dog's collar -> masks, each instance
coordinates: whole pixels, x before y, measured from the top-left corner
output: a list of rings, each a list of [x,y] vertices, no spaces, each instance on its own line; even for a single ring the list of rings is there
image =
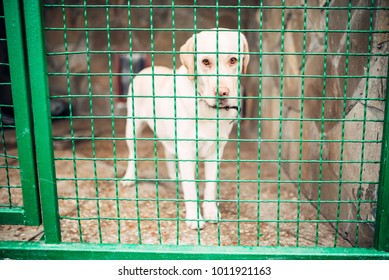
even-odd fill
[[[228,111],[231,109],[233,109],[237,111],[236,119],[237,117],[238,119],[238,117],[241,113],[241,112],[238,107],[239,106],[229,106],[219,107],[215,105],[211,106],[210,106],[204,101],[208,106],[208,107],[216,110],[219,109],[219,110],[222,109]],[[232,120],[228,123],[231,124],[236,121],[238,120]]]

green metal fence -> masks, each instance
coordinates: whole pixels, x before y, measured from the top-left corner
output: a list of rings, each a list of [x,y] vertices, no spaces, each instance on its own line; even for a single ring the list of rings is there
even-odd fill
[[[42,217],[44,238],[39,241],[13,242],[15,229],[39,234],[40,228],[1,226],[0,256],[4,258],[83,258],[150,259],[173,258],[191,259],[206,258],[241,259],[288,258],[359,258],[388,259],[388,129],[389,118],[386,99],[388,79],[388,4],[384,1],[170,1],[20,1],[2,0],[6,33],[0,44],[6,42],[9,62],[1,61],[0,67],[9,69],[11,81],[1,81],[2,89],[11,84],[13,102],[1,101],[1,143],[0,224],[38,225]],[[183,96],[194,100],[196,118],[181,118],[176,114],[180,98],[177,94],[177,69],[170,75],[174,80],[173,97],[152,95],[154,115],[151,119],[155,128],[157,124],[156,105],[162,99],[170,99],[175,108],[169,119],[174,127],[174,137],[164,139],[149,129],[131,139],[125,136],[125,121],[133,123],[148,118],[123,111],[123,101],[140,98],[133,85],[122,87],[124,78],[134,79],[138,63],[151,65],[152,82],[157,78],[156,66],[165,65],[175,69],[180,66],[180,48],[189,37],[215,26],[219,35],[231,31],[220,28],[227,27],[246,35],[250,50],[239,49],[237,55],[250,54],[248,73],[238,75],[238,114],[231,134],[223,154],[217,154],[217,201],[220,212],[217,223],[206,223],[204,230],[186,228],[185,207],[181,186],[186,180],[179,177],[177,147],[180,142],[193,141],[197,147],[206,141],[220,145],[219,126],[223,119],[216,107],[216,117],[205,119],[198,117],[198,103],[202,96]],[[206,160],[200,158],[196,149],[194,182],[197,188],[197,202],[207,202],[203,193]],[[177,124],[183,121],[195,121],[195,137],[181,138],[177,137]],[[203,121],[215,122],[216,137],[209,139],[199,137],[199,123]],[[136,162],[134,186],[125,186],[123,176],[129,162]],[[176,149],[173,158],[165,157],[160,141],[172,141]],[[7,125],[3,115],[12,106],[16,125]],[[135,155],[129,157],[125,140],[136,140],[132,147]],[[167,177],[166,163],[173,163],[175,176]],[[63,115],[53,113],[55,103],[65,107]],[[194,57],[198,55],[195,35]],[[130,71],[121,70],[124,62]],[[217,77],[224,77],[217,69]]]

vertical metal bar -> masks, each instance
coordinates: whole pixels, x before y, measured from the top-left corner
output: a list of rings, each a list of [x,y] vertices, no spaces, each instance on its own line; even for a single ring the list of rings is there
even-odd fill
[[[342,118],[341,141],[339,164],[339,181],[337,201],[337,213],[336,217],[335,230],[334,246],[336,248],[339,234],[339,223],[341,211],[341,204],[342,206],[341,199],[342,189],[344,185],[343,182],[343,166],[345,139],[345,130],[347,106],[347,92],[348,80],[347,76],[349,75],[349,60],[350,44],[351,44],[350,40],[351,18],[351,14],[352,2],[353,1],[349,0],[348,7],[348,20],[346,40],[346,48],[345,69],[345,73],[346,77],[344,81],[343,94],[343,101]]]
[[[303,159],[303,133],[304,121],[303,123],[305,108],[305,78],[306,66],[307,34],[307,0],[305,0],[304,5],[303,36],[302,57],[301,76],[302,74],[301,83],[301,105],[299,135],[299,155],[298,178],[298,182],[297,189],[298,187],[297,200],[297,208],[296,229],[296,247],[300,246],[299,245],[300,232],[301,208],[301,187]]]
[[[24,214],[24,223],[27,225],[39,225],[41,220],[38,190],[37,173],[35,166],[35,156],[33,146],[33,133],[31,129],[32,121],[32,115],[28,93],[27,77],[26,72],[26,63],[24,51],[24,43],[22,35],[21,18],[21,10],[19,1],[9,0],[3,0],[8,49],[9,62],[15,121],[15,128],[17,137],[18,153],[20,169],[20,177],[22,189]]]
[[[40,0],[24,0],[24,5],[25,21],[28,56],[28,60],[30,72],[30,82],[34,122],[37,163],[38,169],[42,210],[42,214],[45,232],[45,239],[46,243],[57,243],[61,241],[61,235],[59,219],[57,192],[55,176],[55,170],[53,150],[49,95],[45,51],[41,4]]]
[[[95,122],[93,112],[93,92],[91,74],[91,59],[89,33],[88,8],[86,0],[84,0],[83,5],[83,12],[85,27],[85,38],[86,54],[88,85],[89,110],[90,121],[91,127],[91,144],[92,152],[93,168],[94,172],[93,174],[94,178],[95,192],[96,200],[97,218],[97,222],[99,241],[101,244],[103,239],[102,235],[101,226],[100,205],[99,182],[97,174],[96,144],[95,135]]]
[[[197,94],[195,100],[195,138],[196,150],[195,155],[196,159],[195,166],[195,179],[197,203],[198,204],[200,196],[199,191],[199,159],[198,161],[199,155],[199,121],[198,116],[199,108],[198,103],[199,99]],[[194,14],[194,26],[193,30],[194,36],[194,75],[197,75],[197,18],[197,2],[198,1],[194,0],[194,6],[193,4]],[[199,222],[200,210],[197,204],[197,228],[198,226],[197,233],[197,242],[199,246],[201,243],[201,239],[199,226],[200,220]],[[195,92],[198,93],[198,84],[196,78],[195,83]]]
[[[132,119],[131,120],[133,129],[132,134],[134,136],[133,143],[133,148],[134,154],[133,158],[128,159],[134,161],[135,170],[134,172],[135,178],[133,178],[135,185],[135,201],[137,222],[138,244],[142,244],[141,220],[140,216],[139,201],[139,186],[138,182],[137,155],[136,126],[137,124],[135,120],[135,104],[134,83],[132,82],[133,76],[131,76],[129,89],[128,91],[128,95],[131,96],[131,110],[132,114],[128,117]],[[127,14],[129,33],[129,57],[130,73],[133,74],[133,37],[131,15],[131,5],[130,0],[127,3],[128,7]]]
[[[219,101],[217,98],[216,103],[216,140],[215,138],[216,144],[216,150],[217,172],[216,178],[217,182],[217,200],[220,200],[220,158],[221,158],[219,146],[220,144],[219,140],[220,126],[219,117],[220,119],[220,113],[218,103],[219,105]],[[219,1],[216,1],[215,10],[215,18],[216,20],[215,24],[216,30],[216,78],[217,76],[216,85],[216,92],[219,92],[220,81],[219,72]],[[218,244],[220,247],[221,235],[220,237],[220,230],[218,233]],[[220,221],[220,213],[218,210],[218,221]],[[238,237],[239,235],[239,221],[238,223]],[[216,93],[216,98],[220,97]],[[239,241],[239,236],[238,239]]]
[[[153,114],[153,133],[154,141],[153,139],[154,149],[154,166],[156,177],[155,185],[156,189],[156,208],[157,222],[158,240],[159,244],[162,244],[161,226],[160,219],[160,214],[159,191],[159,180],[158,163],[157,140],[157,126],[156,99],[157,99],[155,91],[156,87],[155,86],[155,57],[154,53],[155,49],[154,38],[154,31],[153,8],[153,2],[154,1],[150,0],[149,5],[149,11],[150,15],[149,19],[150,27],[150,40],[151,54],[151,58],[152,92]]]
[[[263,93],[262,95],[263,83],[262,79],[263,71],[263,54],[262,56],[263,48],[263,32],[259,32],[259,79],[258,90],[259,94],[258,99],[258,159],[257,178],[258,178],[257,193],[257,241],[256,245],[259,246],[260,244],[261,231],[260,227],[261,213],[261,207],[260,203],[261,195],[261,139],[262,133],[261,124],[260,120],[262,116],[262,100]],[[260,1],[259,14],[260,19],[259,28],[261,31],[263,28],[263,1]]]
[[[76,153],[76,147],[74,138],[75,138],[73,118],[73,104],[71,94],[72,96],[71,90],[71,86],[69,54],[68,55],[69,48],[67,27],[67,23],[66,10],[64,6],[65,4],[65,0],[62,0],[62,4],[63,6],[61,10],[62,12],[62,19],[64,30],[64,48],[66,53],[65,57],[66,77],[67,88],[69,109],[69,121],[71,140],[72,157],[74,182],[75,186],[75,200],[77,216],[77,222],[79,237],[79,241],[83,243],[83,236],[81,218],[81,211],[79,195],[79,188],[77,168]]]
[[[113,163],[115,183],[116,210],[117,214],[116,213],[117,219],[117,232],[118,236],[117,237],[118,243],[121,243],[121,217],[120,213],[119,192],[118,178],[117,157],[117,151],[115,127],[115,112],[113,94],[113,80],[112,61],[111,48],[110,19],[109,2],[110,1],[106,0],[106,16],[107,38],[108,64],[109,74],[109,95],[110,95],[109,99],[110,103],[111,119],[111,129],[113,152]]]
[[[283,109],[284,87],[284,67],[285,35],[285,0],[282,0],[282,7],[281,30],[281,46],[280,53],[281,51],[280,63],[280,88],[279,123],[279,128],[278,151],[278,172],[277,201],[277,240],[275,244],[280,245],[281,230],[280,226],[281,212],[281,175],[282,153],[282,146],[283,124]]]
[[[320,134],[319,163],[318,191],[317,206],[316,220],[319,221],[321,217],[321,195],[323,183],[323,155],[324,151],[325,129],[325,123],[326,125],[325,116],[325,107],[326,103],[325,101],[327,94],[327,57],[329,37],[329,8],[328,10],[329,4],[329,0],[327,0],[326,4],[327,8],[325,10],[325,31],[324,38],[323,61],[323,88],[322,92],[321,115],[321,125]],[[316,228],[315,243],[317,247],[319,244],[320,222],[316,222]]]
[[[369,78],[371,66],[371,49],[373,36],[372,31],[373,33],[373,24],[374,10],[370,10],[369,17],[369,27],[367,51],[366,75],[365,90],[365,94],[364,96],[366,101],[363,105],[363,115],[361,145],[361,153],[360,170],[359,185],[357,195],[357,199],[358,201],[357,206],[356,221],[357,219],[355,234],[356,232],[355,242],[355,246],[359,248],[359,222],[361,219],[361,202],[363,193],[362,192],[363,184],[362,184],[364,172],[365,150],[366,127],[367,109],[367,104],[368,104],[367,100],[369,96]],[[374,0],[371,0],[371,7],[374,7]]]
[[[2,172],[4,175],[4,180],[1,184],[5,183],[5,186],[0,186],[0,191],[5,190],[7,194],[0,208],[0,224],[24,224],[24,209],[20,207],[14,207],[12,200],[12,194],[11,189],[16,188],[20,188],[20,186],[11,186],[10,177],[10,168],[20,171],[20,166],[16,165],[9,165],[8,159],[13,159],[19,162],[19,156],[10,155],[7,150],[7,143],[5,135],[5,128],[15,128],[15,125],[9,124],[3,124],[3,115],[2,108],[13,108],[13,104],[0,104],[0,137],[1,141],[0,144],[1,148],[0,157],[2,161],[0,168],[5,170]],[[7,35],[5,33],[5,19],[3,2],[0,2],[0,8],[1,12],[0,19],[2,26],[0,37],[0,45],[8,44],[8,48],[12,45],[7,39]],[[12,77],[1,77],[0,83],[0,87],[7,86],[11,87],[11,81]],[[6,67],[9,71],[10,64],[5,58],[1,58],[0,63],[0,68]],[[13,15],[12,11],[7,17],[8,21]],[[11,95],[13,91],[11,88]]]
[[[377,206],[376,221],[375,232],[374,247],[381,251],[385,251],[389,252],[389,99],[388,101],[389,93],[389,61],[387,60],[388,67],[387,74],[386,87],[385,110],[385,118],[383,132],[383,137],[381,151],[381,160],[379,181],[378,196]]]
[[[171,4],[171,8],[172,28],[173,29],[172,36],[172,46],[173,54],[172,58],[173,66],[173,79],[174,113],[174,150],[175,148],[174,157],[170,160],[174,160],[175,172],[175,181],[176,203],[176,245],[179,245],[180,227],[180,214],[179,191],[179,174],[178,169],[179,171],[178,160],[178,148],[177,117],[177,90],[176,67],[177,64],[176,59],[176,52],[177,54],[176,45],[175,19],[175,2],[176,1],[172,0]]]
[[[241,115],[238,111],[237,120],[237,137],[238,141],[237,144],[237,182],[237,208],[238,230],[238,246],[242,245],[241,244],[241,239],[240,235],[241,229],[240,230],[241,210],[241,183],[240,185],[241,177],[240,173],[241,169],[241,148],[239,140],[241,136],[241,121],[240,119]],[[238,57],[244,56],[240,53],[244,51],[240,46],[241,42],[241,38],[240,34],[241,28],[241,2],[242,1],[238,0],[237,12],[238,20]],[[238,102],[237,102],[239,110],[241,110],[241,86],[240,75],[238,78]],[[238,75],[242,74],[241,73],[240,63],[238,63]]]
[[[7,147],[7,142],[5,138],[5,130],[6,126],[3,123],[3,112],[4,111],[0,110],[0,127],[2,150],[2,154],[1,158],[2,158],[4,162],[5,174],[5,184],[6,184],[5,188],[7,191],[7,202],[8,206],[7,213],[13,208],[11,187],[10,176],[10,168],[8,160],[10,159],[10,155],[8,154]],[[3,13],[1,17],[5,25],[13,24],[13,20],[8,24],[6,24],[6,18],[10,20],[13,15],[12,13],[6,17],[4,12],[3,8],[7,8],[1,3],[2,7],[0,7]],[[4,77],[1,77],[0,85],[1,87],[6,86],[11,86],[11,77],[9,77],[9,80]],[[12,45],[8,39],[7,41],[7,36],[8,35],[4,34],[4,38],[0,38],[0,44],[5,44],[1,42],[6,42],[8,48]],[[0,67],[8,67],[9,70],[10,64],[3,58],[1,58],[2,63]],[[13,108],[13,104],[7,104],[7,108]],[[6,223],[6,221],[0,217],[0,223]],[[21,212],[24,220],[24,215],[22,212],[24,212],[21,208],[19,212],[20,214]],[[20,159],[16,156],[12,156],[17,160]],[[15,128],[15,126],[13,125],[10,127]],[[5,104],[1,104],[2,108]],[[11,96],[12,94],[12,87],[11,89]],[[5,209],[3,207],[0,211]],[[20,166],[17,167],[20,169]]]

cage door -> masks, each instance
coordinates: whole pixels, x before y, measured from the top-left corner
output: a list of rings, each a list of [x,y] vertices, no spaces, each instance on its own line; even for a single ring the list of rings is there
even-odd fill
[[[19,1],[7,0],[0,0],[0,112],[0,224],[14,224],[37,225],[41,223],[36,166],[33,144],[33,135],[30,100],[27,80],[25,50],[22,31],[21,12]]]

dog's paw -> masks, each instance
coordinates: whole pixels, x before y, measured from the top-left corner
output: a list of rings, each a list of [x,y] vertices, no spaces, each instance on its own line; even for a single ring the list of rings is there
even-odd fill
[[[135,186],[135,180],[128,180],[124,178],[123,177],[123,181],[120,181],[120,185],[123,187],[131,187]]]
[[[205,226],[205,222],[201,220],[193,220],[189,221],[186,221],[186,224],[189,229],[191,229],[195,230],[200,229],[200,230],[204,228]]]
[[[221,219],[220,213],[216,203],[214,202],[204,202],[203,205],[203,214],[204,218],[207,222],[216,223]]]
[[[191,229],[195,230],[199,229],[203,229],[205,225],[205,222],[201,214],[199,213],[193,212],[186,215],[186,223],[188,228]]]

